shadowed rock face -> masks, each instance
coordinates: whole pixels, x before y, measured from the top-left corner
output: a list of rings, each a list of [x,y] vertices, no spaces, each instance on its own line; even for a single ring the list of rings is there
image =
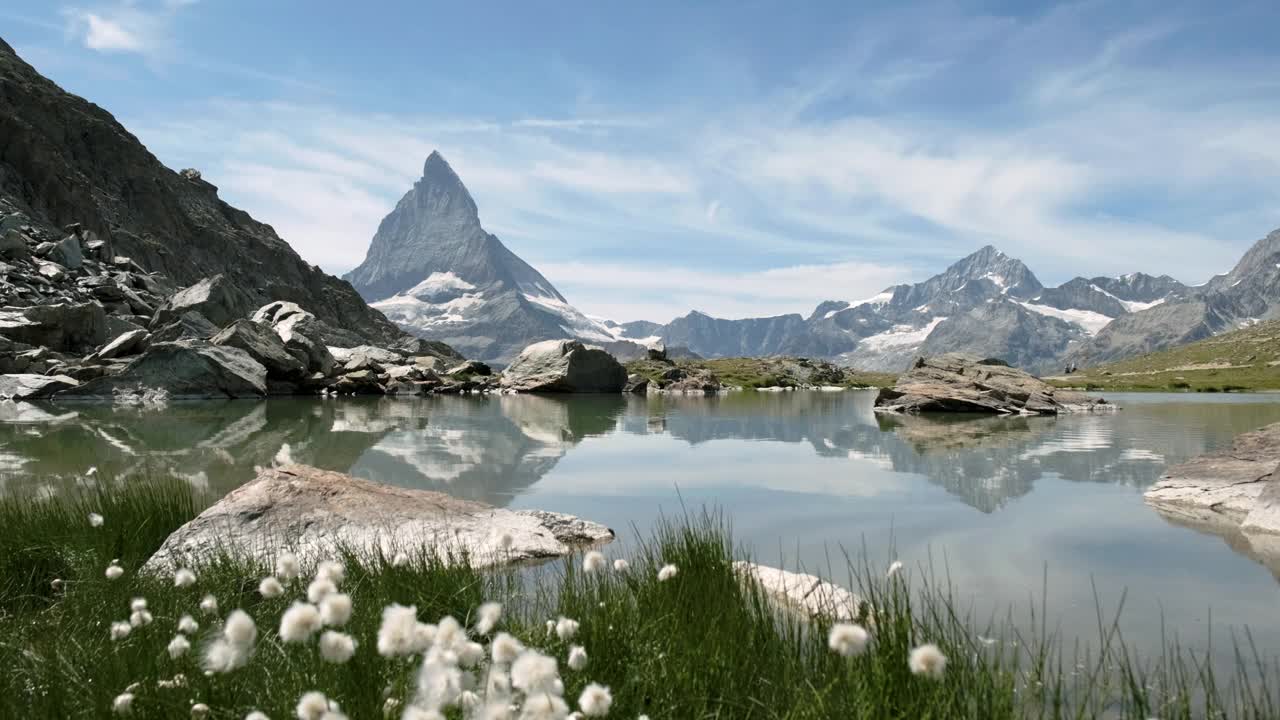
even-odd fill
[[[1011,413],[1045,415],[1110,408],[1103,400],[1057,389],[1023,371],[996,362],[956,353],[929,358],[920,358],[912,369],[900,377],[895,388],[881,390],[876,400],[876,410],[890,412]]]
[[[306,263],[273,229],[217,198],[217,188],[193,173],[179,174],[162,165],[143,145],[105,110],[58,87],[20,59],[8,44],[0,43],[0,197],[19,209],[31,224],[59,228],[76,222],[104,239],[115,255],[128,257],[148,271],[164,273],[176,288],[221,274],[230,292],[249,308],[277,300],[296,301],[323,321],[376,343],[390,343],[404,335],[380,313],[370,309],[349,285]],[[59,256],[71,267],[76,259]]]
[[[555,557],[570,553],[574,547],[609,542],[615,534],[604,526],[567,515],[535,510],[510,511],[456,498],[442,493],[389,486],[338,473],[301,465],[262,470],[256,479],[232,492],[172,534],[143,568],[156,574],[182,566],[198,566],[220,550],[268,561],[283,548],[292,548],[306,564],[332,558],[345,549],[366,557],[393,556],[400,552],[415,556],[422,552],[445,559],[464,554],[475,564],[481,566]]]

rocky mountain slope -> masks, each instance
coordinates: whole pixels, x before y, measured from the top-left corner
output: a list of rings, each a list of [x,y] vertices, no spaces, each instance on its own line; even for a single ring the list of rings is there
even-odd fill
[[[916,355],[958,352],[1001,357],[1017,366],[1039,372],[1055,370],[1067,355],[1090,341],[1093,335],[1117,318],[1156,307],[1185,287],[1172,278],[1133,274],[1118,278],[1076,278],[1056,288],[1045,288],[1025,264],[988,245],[924,282],[890,287],[873,297],[854,301],[828,301],[820,304],[808,318],[792,315],[724,321],[695,311],[664,326],[644,328],[669,344],[680,344],[705,357],[791,355],[830,358],[855,368],[874,371],[900,372]]]
[[[306,263],[273,229],[217,198],[217,188],[192,171],[175,172],[164,166],[107,111],[58,87],[17,56],[9,45],[0,39],[0,197],[8,203],[0,234],[27,225],[51,234],[74,222],[107,244],[103,257],[126,257],[148,272],[162,274],[173,287],[184,287],[220,273],[256,307],[277,300],[296,302],[336,331],[346,331],[349,344],[393,342],[402,335],[385,317],[369,308],[349,285]]]
[[[481,227],[477,206],[459,177],[439,152],[432,152],[424,163],[423,175],[379,225],[363,263],[345,276],[365,299],[410,333],[422,338],[445,341],[470,357],[502,363],[509,362],[528,344],[549,339],[576,338],[605,346],[622,354],[639,354],[643,347],[626,339],[623,327],[589,318],[570,304],[545,277],[506,248],[499,239]]]

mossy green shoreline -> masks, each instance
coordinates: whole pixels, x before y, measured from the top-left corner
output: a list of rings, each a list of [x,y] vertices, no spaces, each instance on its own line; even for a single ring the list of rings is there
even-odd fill
[[[259,582],[273,565],[229,557],[209,558],[191,587],[176,587],[172,576],[150,577],[137,570],[172,530],[199,512],[201,503],[184,483],[156,478],[102,484],[72,499],[0,499],[0,718],[109,718],[116,696],[132,688],[131,718],[189,718],[196,702],[208,706],[207,718],[241,719],[256,708],[275,720],[297,717],[296,705],[306,691],[322,691],[350,718],[398,718],[415,695],[421,657],[385,657],[376,650],[383,609],[393,603],[415,606],[419,620],[434,623],[449,615],[472,628],[482,602],[500,602],[505,609],[498,628],[559,661],[564,697],[572,707],[590,682],[610,688],[610,718],[1074,718],[1278,717],[1272,670],[1245,644],[1234,676],[1220,678],[1203,659],[1170,641],[1162,657],[1136,658],[1101,612],[1091,651],[1047,628],[1043,608],[1030,613],[1030,621],[981,621],[960,609],[950,588],[925,568],[907,568],[889,578],[880,563],[849,561],[844,573],[863,602],[860,621],[871,634],[864,654],[847,658],[828,648],[829,621],[783,609],[733,569],[733,560],[743,559],[726,521],[713,513],[699,513],[662,523],[641,541],[602,548],[610,563],[600,572],[584,573],[581,555],[536,568],[477,571],[462,558],[438,560],[426,549],[406,562],[339,553],[347,572],[339,587],[353,599],[354,614],[341,629],[359,644],[351,660],[338,664],[323,661],[314,641],[286,644],[279,637],[282,612],[306,594],[311,568],[273,599],[259,595]],[[245,610],[257,623],[257,643],[245,666],[225,674],[205,674],[200,653],[220,632],[220,623],[235,608]],[[913,673],[906,660],[913,647],[935,643],[948,660],[940,679]],[[133,598],[145,598],[153,621],[113,641],[110,624],[128,619]],[[174,660],[165,649],[187,613],[200,621],[190,652]],[[581,626],[570,642],[548,633],[547,620],[574,618]],[[585,668],[572,671],[566,661],[571,645],[581,645],[590,659]],[[218,598],[219,612],[204,615],[198,605],[207,594]],[[124,576],[108,580],[104,571],[116,559]],[[659,581],[660,567],[676,565],[676,577]],[[90,512],[104,516],[101,527],[90,527]],[[472,638],[489,649],[489,637],[473,633]],[[630,564],[624,571],[611,566],[620,557]],[[452,707],[445,717],[471,717]]]

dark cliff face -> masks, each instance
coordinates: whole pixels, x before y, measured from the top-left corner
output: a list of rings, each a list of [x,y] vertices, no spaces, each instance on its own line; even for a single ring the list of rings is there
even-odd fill
[[[271,228],[219,199],[214,185],[167,168],[107,111],[80,97],[67,93],[18,57],[9,45],[0,41],[0,194],[36,221],[55,226],[78,223],[109,240],[114,254],[130,257],[147,270],[164,273],[179,288],[221,273],[259,305],[280,299],[296,302],[324,321],[373,342],[390,342],[404,335],[380,313],[369,308],[350,285],[308,264]]]

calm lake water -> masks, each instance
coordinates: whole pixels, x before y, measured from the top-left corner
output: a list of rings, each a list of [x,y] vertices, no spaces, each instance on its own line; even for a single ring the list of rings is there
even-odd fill
[[[1104,607],[1112,610],[1127,589],[1123,628],[1138,646],[1158,645],[1161,619],[1191,645],[1204,645],[1211,611],[1216,638],[1248,625],[1264,650],[1280,647],[1280,587],[1272,571],[1245,542],[1170,523],[1142,502],[1141,493],[1168,465],[1229,444],[1234,435],[1280,420],[1280,395],[1114,395],[1124,410],[1117,414],[1055,418],[886,418],[872,414],[873,392],[739,394],[708,398],[590,396],[558,398],[520,396],[399,399],[303,399],[177,404],[160,411],[0,403],[0,479],[6,492],[55,492],[94,465],[104,477],[151,469],[179,473],[197,487],[220,495],[253,477],[255,466],[295,460],[388,483],[437,490],[502,506],[552,509],[581,515],[613,526],[624,543],[660,516],[710,506],[724,510],[738,538],[763,562],[825,570],[831,557],[837,581],[846,579],[841,551],[865,549],[878,565],[897,557],[913,569],[931,560],[948,571],[960,597],[986,615],[1038,604],[1047,571],[1050,617],[1090,638],[1095,619],[1094,583]]]

